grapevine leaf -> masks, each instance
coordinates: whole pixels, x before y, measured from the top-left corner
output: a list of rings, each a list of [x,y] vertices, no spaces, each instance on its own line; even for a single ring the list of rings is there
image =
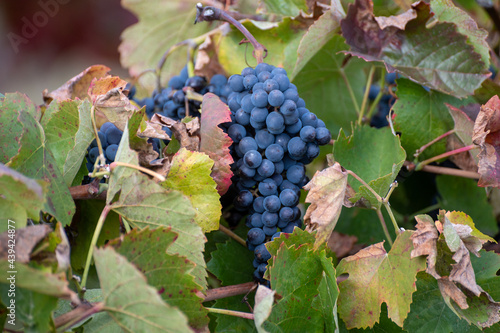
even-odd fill
[[[297,54],[297,61],[291,75],[288,76],[292,81],[295,77],[314,56],[319,51],[333,38],[335,33],[340,26],[340,20],[345,17],[345,13],[339,0],[335,1],[332,1],[333,5],[331,9],[327,11],[321,16],[311,25],[306,33],[302,38],[298,47]]]
[[[339,218],[344,200],[347,183],[348,174],[342,170],[341,164],[335,163],[335,164],[321,171],[317,171],[309,183],[303,187],[308,192],[305,202],[311,204],[308,208],[304,217],[304,222],[307,226],[308,231],[318,230],[314,247],[315,250],[322,244],[326,242],[330,236]]]
[[[222,283],[225,286],[243,283],[251,281],[252,274],[254,270],[252,266],[253,253],[233,240],[229,240],[225,243],[219,243],[216,245],[217,249],[212,254],[212,258],[207,265],[208,270],[216,276]]]
[[[46,146],[53,154],[57,164],[59,165],[63,175],[65,183],[69,187],[72,183],[83,161],[87,148],[93,140],[93,133],[90,115],[91,104],[87,101],[77,101],[67,100],[65,101],[55,101],[48,106],[41,121],[41,124],[46,134]]]
[[[344,65],[345,55],[339,52],[349,49],[341,35],[335,35],[316,53],[294,78],[293,82],[297,87],[301,96],[306,102],[306,106],[325,122],[332,133],[337,131],[341,128],[350,129],[351,123],[357,119],[357,106],[361,105],[366,77],[363,69],[370,65],[360,59],[352,58]]]
[[[202,288],[194,282],[194,277],[188,273],[193,270],[195,265],[186,259],[176,255],[167,254],[166,250],[176,239],[179,236],[169,228],[161,227],[152,230],[146,228],[141,231],[134,229],[123,237],[108,243],[113,246],[117,253],[122,255],[140,271],[146,276],[148,284],[156,288],[158,293],[167,304],[178,307],[188,317],[190,326],[197,328],[202,328],[208,324],[207,312],[201,303],[202,299],[195,293]]]
[[[487,103],[489,99],[490,99],[494,96],[500,94],[500,84],[499,84],[495,81],[494,81],[490,78],[482,82],[481,87],[476,90],[474,96],[473,96],[476,101],[481,104],[483,104]]]
[[[119,47],[121,64],[128,69],[132,76],[136,76],[145,70],[155,68],[165,52],[173,45],[184,40],[198,36],[209,30],[210,26],[206,24],[193,25],[195,18],[197,0],[173,0],[169,1],[153,0],[125,0],[121,5],[137,16],[139,22],[125,29],[121,36],[122,43]],[[185,63],[186,59],[184,52],[175,52],[170,55],[161,73],[164,85],[169,80],[170,76],[178,74],[180,64]],[[141,77],[141,82],[151,87],[155,84],[154,76],[146,75]]]
[[[434,13],[434,18],[441,22],[448,22],[456,24],[458,32],[468,37],[468,44],[472,45],[475,52],[480,54],[482,62],[487,66],[489,66],[490,59],[489,52],[489,46],[486,40],[488,33],[483,29],[479,29],[477,23],[463,10],[455,6],[451,0],[437,0],[430,3],[432,12]]]
[[[308,6],[305,0],[293,0],[289,1],[283,0],[263,0],[266,7],[266,12],[272,14],[276,14],[284,16],[297,17],[300,13],[300,11],[307,13],[308,11]]]
[[[7,93],[4,98],[0,99],[0,136],[1,140],[0,147],[0,162],[5,164],[13,157],[17,154],[21,143],[23,128],[23,124],[18,119],[20,109],[33,115],[35,119],[39,119],[40,115],[32,101],[25,95],[20,93]]]
[[[421,86],[406,79],[397,79],[397,100],[393,107],[396,116],[394,120],[394,125],[396,130],[402,132],[401,141],[403,147],[409,156],[413,156],[416,150],[453,128],[453,123],[446,104],[457,107],[467,104],[468,100],[460,100],[448,95],[433,91],[427,91]],[[418,158],[423,159],[429,158],[446,152],[446,144],[445,140],[441,140],[427,148]]]
[[[448,104],[449,112],[454,121],[454,135],[448,137],[447,150],[450,151],[464,147],[472,144],[472,138],[474,123],[465,112]],[[467,151],[449,157],[456,165],[465,170],[477,172],[478,168],[477,166],[478,162],[477,157],[471,151]]]
[[[195,212],[188,198],[178,191],[166,190],[138,171],[128,167],[117,166],[110,177],[107,199],[108,204],[112,202],[112,209],[124,218],[134,227],[143,228],[148,227],[171,226],[173,231],[179,234],[179,239],[169,248],[168,253],[173,254],[177,253],[194,262],[196,266],[192,273],[196,277],[196,282],[204,288],[206,287],[206,274],[203,253],[205,238],[201,229],[193,220]],[[129,133],[126,127],[117,152],[115,161],[125,162],[134,165],[138,165],[137,153],[129,149]],[[114,198],[119,192],[119,198],[113,202]]]
[[[89,88],[93,79],[107,76],[111,68],[101,65],[94,65],[89,67],[69,80],[59,88],[49,93],[46,91],[43,92],[43,97],[46,104],[49,104],[52,100],[61,101],[69,99],[84,99],[89,96],[88,91]]]
[[[321,306],[316,298],[319,293],[318,288],[322,280],[323,272],[322,259],[327,260],[325,251],[317,252],[313,252],[309,246],[287,247],[285,243],[281,243],[275,255],[273,255],[273,265],[268,267],[270,277],[270,281],[276,293],[282,297],[273,308],[271,315],[265,323],[264,328],[270,332],[289,332],[293,331],[302,332],[323,332],[324,322],[322,311],[318,310]],[[329,259],[332,267],[331,259]]]
[[[100,215],[104,208],[105,204],[102,200],[78,200],[76,204],[76,213],[69,229],[79,237],[74,237],[71,246],[71,264],[73,269],[79,271],[84,268],[92,238]],[[96,246],[102,246],[111,240],[120,236],[120,222],[119,215],[113,211],[109,211],[104,224],[100,232]]]
[[[448,211],[457,210],[465,211],[477,224],[477,228],[492,236],[496,235],[498,231],[498,227],[492,205],[488,201],[487,193],[481,188],[477,186],[477,181],[470,179],[456,177],[444,175],[438,175],[436,178],[436,185],[441,197],[438,200],[440,204],[440,208]],[[465,197],[463,193],[469,194]]]
[[[480,328],[489,327],[500,320],[499,312],[500,306],[488,293],[481,288],[475,275],[470,256],[469,251],[479,256],[479,250],[486,241],[492,239],[477,230],[469,216],[459,212],[448,212],[440,211],[439,219],[436,223],[437,230],[443,234],[438,238],[430,217],[426,216],[421,216],[422,221],[417,224],[417,231],[413,240],[415,251],[411,253],[413,258],[418,255],[428,255],[427,261],[428,265],[427,272],[436,279],[444,301],[456,315],[473,323]]]
[[[479,160],[479,170],[480,178],[477,186],[485,187],[489,186],[496,187],[500,187],[500,100],[498,96],[493,96],[486,104],[482,106],[474,125],[473,142],[480,147],[480,152],[478,156]]]
[[[227,105],[220,100],[217,96],[210,93],[203,95],[202,112],[200,122],[200,151],[205,153],[215,162],[211,176],[217,184],[217,190],[220,196],[226,193],[231,183],[232,172],[230,166],[234,161],[229,151],[229,146],[233,143],[227,134],[222,131],[218,126],[222,123],[231,122],[230,115],[231,113]]]
[[[11,159],[7,166],[23,174],[29,175],[36,179],[41,179],[49,183],[46,201],[42,210],[53,216],[65,226],[70,223],[75,210],[75,206],[68,188],[65,183],[60,171],[59,165],[46,145],[45,133],[43,129],[30,112],[19,108],[17,120],[24,126],[22,132],[17,135],[22,135],[20,142],[21,146],[17,155]]]
[[[222,209],[216,189],[216,185],[210,174],[214,163],[205,153],[194,152],[181,148],[174,156],[172,160],[167,180],[161,184],[166,189],[178,190],[190,199],[192,205],[196,212],[195,219],[196,223],[201,227],[204,232],[209,232],[218,229]]]
[[[118,77],[104,77],[106,78],[94,79],[90,85],[88,93],[90,96],[92,103],[96,110],[96,112],[99,112],[104,115],[107,120],[115,124],[120,130],[124,129],[131,114],[135,111],[136,107],[132,105],[128,97],[124,95],[123,90],[128,83]]]
[[[54,297],[67,299],[79,304],[79,300],[78,295],[69,288],[65,273],[53,274],[32,268],[27,265],[20,263],[15,263],[15,280],[16,288],[21,288]],[[0,275],[1,280],[0,284],[10,284],[8,279],[12,275],[7,272],[12,271],[12,264],[5,260],[0,260],[0,266],[1,270]]]
[[[411,305],[411,309],[407,319],[405,320],[404,327],[408,332],[422,333],[435,332],[453,332],[457,333],[478,332],[482,331],[469,326],[468,322],[457,316],[447,305],[444,301],[437,282],[433,277],[423,272],[417,274],[416,288],[417,290],[413,295],[413,301]]]
[[[262,22],[258,22],[247,20],[241,22],[257,40],[268,49],[268,56],[265,58],[266,62],[285,69],[291,73],[297,61],[297,49],[302,38],[306,32],[308,25],[303,21],[285,18],[280,23]],[[248,58],[252,56],[250,49],[240,44],[242,37],[241,32],[234,27],[230,27],[230,32],[221,37],[218,55],[220,64],[225,68],[227,73],[240,73],[242,69],[248,66],[245,59],[249,59],[249,63],[253,66],[256,65]]]
[[[36,225],[19,229],[16,224],[16,231],[13,239],[11,233],[6,232],[0,233],[0,260],[8,260],[9,248],[8,244],[12,244],[9,239],[13,240],[14,244],[16,245],[15,252],[16,262],[23,263],[28,263],[30,260],[30,256],[33,249],[37,244],[41,240],[52,231],[49,225]]]
[[[406,157],[405,150],[402,148],[398,137],[393,135],[389,128],[377,129],[366,126],[358,126],[353,131],[352,135],[347,137],[341,129],[337,140],[334,142],[334,159],[346,169],[351,170],[367,183],[379,196],[384,197],[387,193],[392,183],[395,179]],[[358,193],[349,200],[355,202],[363,197],[368,200],[372,207],[380,208],[381,204],[374,195],[368,188],[357,180],[350,177],[349,183],[353,189],[358,189]]]
[[[322,279],[319,286],[319,294],[321,306],[320,309],[323,314],[326,332],[334,332],[338,327],[337,305],[337,301],[339,293],[339,289],[336,280],[336,274],[335,269],[330,259],[322,256],[321,259],[320,257],[323,270]]]
[[[128,124],[129,130],[129,139],[130,147],[138,153],[139,164],[145,166],[150,166],[150,164],[153,160],[157,159],[159,154],[153,149],[153,145],[148,142],[148,137],[139,137],[137,134],[139,131],[142,124],[144,124],[145,112],[145,106],[138,111],[133,113],[129,120]],[[143,133],[141,133],[141,136],[146,135]]]
[[[339,284],[340,291],[339,300],[339,313],[348,328],[356,327],[361,328],[374,325],[380,318],[380,306],[384,301],[387,305],[389,318],[401,327],[410,310],[411,299],[415,289],[416,274],[425,269],[425,260],[421,258],[410,258],[412,246],[410,238],[412,231],[405,231],[397,237],[389,254],[384,249],[382,243],[378,243],[362,250],[355,255],[345,258],[338,264],[337,275],[348,273],[349,277]]]
[[[221,333],[240,333],[238,332],[252,333],[257,332],[255,324],[253,321],[243,318],[235,317],[222,314],[212,314],[216,319],[217,326],[214,332]],[[243,302],[243,295],[229,297],[217,300],[213,307],[221,309],[227,309],[235,311],[248,312],[249,310],[248,305]]]
[[[264,321],[268,318],[271,313],[272,308],[274,300],[275,291],[272,290],[260,284],[257,289],[255,297],[254,318],[256,328],[258,333],[268,333],[263,327]]]
[[[27,332],[55,332],[52,316],[52,311],[56,308],[58,300],[56,297],[33,291],[20,288],[16,288],[15,295],[15,326],[8,324],[6,325],[5,329]],[[7,285],[0,285],[2,300],[3,301],[10,305],[10,300],[7,296],[9,293],[9,289]]]
[[[485,63],[481,61],[481,55],[476,52],[473,46],[467,43],[467,37],[458,32],[455,23],[437,22],[427,29],[426,24],[430,17],[430,5],[422,1],[412,5],[412,10],[416,11],[417,17],[409,21],[403,30],[393,25],[382,28],[373,15],[373,3],[369,0],[357,0],[354,5],[350,5],[345,19],[341,21],[342,32],[347,42],[351,47],[351,54],[358,56],[368,61],[383,61],[389,72],[397,71],[416,82],[439,91],[459,97],[464,97],[473,93],[490,74]]]
[[[165,303],[158,294],[157,290],[147,284],[146,279],[137,269],[122,256],[117,253],[112,248],[108,247],[103,249],[96,249],[94,257],[104,299],[104,310],[122,327],[133,328],[137,331],[152,332],[190,332],[186,317],[180,310]]]
[[[44,204],[48,184],[46,182],[29,178],[18,172],[9,168],[0,163],[0,187],[2,190],[2,196],[0,199],[0,203],[5,209],[9,209],[9,206],[14,205],[17,209],[10,212],[19,212],[11,216],[3,216],[6,218],[11,218],[16,224],[16,230],[25,226],[27,217],[37,220],[39,219],[39,213]],[[0,224],[0,232],[7,230],[7,223]],[[25,218],[17,218],[22,215]]]

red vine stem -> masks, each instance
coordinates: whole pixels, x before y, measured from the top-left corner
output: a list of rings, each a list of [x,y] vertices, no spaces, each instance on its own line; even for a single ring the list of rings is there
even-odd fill
[[[433,144],[450,135],[454,133],[455,133],[455,129],[453,129],[439,136],[428,143],[422,146],[421,148],[417,149],[414,155],[415,159],[416,158],[426,149]]]
[[[56,328],[62,328],[60,327],[68,328],[89,317],[94,314],[99,312],[103,310],[104,306],[103,302],[99,302],[93,304],[85,303],[71,311],[55,318],[54,320],[54,324]]]
[[[206,295],[203,300],[203,302],[206,302],[224,298],[234,296],[246,294],[256,287],[256,282],[248,282],[241,284],[228,286],[212,289],[206,290]]]
[[[105,200],[106,198],[106,191],[101,191],[103,192],[99,193],[99,187],[97,182],[97,188],[94,183],[93,181],[92,183],[84,185],[75,186],[69,188],[70,192],[71,195],[74,200],[85,200],[92,199]]]
[[[416,165],[416,170],[418,171],[422,169],[422,167],[426,165],[441,159],[454,155],[471,150],[477,148],[479,148],[475,145],[470,145],[468,146],[467,146],[450,151],[447,152],[433,157],[428,159],[421,162]]]
[[[422,171],[431,173],[449,175],[473,179],[479,179],[480,177],[479,173],[476,172],[450,168],[444,167],[425,165],[418,171]],[[411,171],[416,170],[416,166],[413,162],[405,161],[404,164],[410,172]]]
[[[243,312],[230,310],[214,308],[206,308],[209,312],[214,313],[229,315],[241,318],[247,319],[254,320],[254,314],[252,313]]]

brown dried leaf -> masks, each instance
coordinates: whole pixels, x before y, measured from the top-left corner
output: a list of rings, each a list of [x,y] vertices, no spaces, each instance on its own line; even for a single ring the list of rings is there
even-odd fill
[[[450,151],[473,144],[472,139],[474,123],[467,114],[467,113],[460,109],[447,104],[450,114],[454,121],[454,126],[455,134],[448,136],[447,145],[447,150]],[[478,166],[477,168],[478,159],[473,155],[471,151],[467,151],[462,153],[450,156],[450,158],[456,165],[465,170],[477,172]]]
[[[103,65],[94,65],[89,67],[79,74],[69,80],[59,88],[49,93],[46,89],[43,93],[43,97],[45,104],[49,104],[53,100],[61,101],[69,99],[84,99],[89,96],[88,91],[89,88],[93,79],[107,76],[110,70],[111,69]]]
[[[388,27],[395,27],[401,30],[404,30],[407,23],[411,20],[415,19],[417,16],[415,9],[411,8],[405,12],[401,14],[395,16],[383,17],[375,17],[375,19],[382,30]]]
[[[34,247],[52,231],[49,225],[44,224],[42,225],[38,225],[17,229],[15,235],[16,262],[23,263],[28,263],[30,260],[30,255]],[[12,243],[12,239],[8,236],[13,235],[6,232],[0,234],[0,260],[4,260],[8,259],[9,249],[8,245]]]
[[[200,139],[197,135],[199,131],[199,118],[195,118],[188,123],[184,123],[172,120],[172,119],[158,114],[154,114],[149,123],[162,126],[166,126],[171,130],[175,137],[179,142],[181,148],[185,148],[191,151],[199,151],[200,143]]]
[[[481,150],[478,156],[479,160],[479,171],[480,178],[477,186],[488,187],[486,186],[496,187],[500,187],[500,100],[498,96],[493,96],[486,104],[482,106],[474,125],[474,130],[472,138],[474,144],[479,145]]]
[[[459,283],[477,296],[479,296],[482,290],[476,282],[475,274],[472,265],[469,252],[466,248],[462,243],[458,251],[456,251],[452,258],[458,263],[451,266],[453,267],[448,280]]]
[[[162,125],[153,123],[149,122],[151,121],[146,121],[146,128],[142,131],[138,132],[138,135],[145,137],[152,138],[156,138],[164,140],[171,140],[170,136],[162,129]]]
[[[453,308],[450,303],[450,299],[453,299],[458,305],[462,309],[466,309],[469,307],[467,303],[467,298],[465,294],[452,282],[446,277],[444,277],[437,280],[439,288],[444,299],[451,309]]]
[[[328,240],[328,246],[332,252],[334,252],[337,258],[342,258],[349,254],[358,240],[356,236],[348,235],[343,234],[335,231],[333,231]]]
[[[316,239],[314,249],[325,243],[335,227],[341,212],[345,196],[347,185],[347,180],[348,174],[343,171],[339,163],[335,163],[334,165],[321,171],[317,171],[309,183],[303,187],[309,191],[305,201],[312,204],[308,208],[304,217],[304,221],[307,226],[307,230],[310,232],[317,230]]]
[[[426,272],[439,280],[440,277],[435,268],[437,255],[437,251],[436,242],[438,238],[438,232],[431,217],[427,215],[419,215],[414,218],[417,220],[416,231],[411,237],[414,248],[411,253],[411,258],[426,255],[428,256],[427,261],[427,267]]]
[[[216,48],[210,36],[207,36],[204,42],[199,46],[196,58],[196,62],[194,68],[195,75],[204,77],[209,78],[216,74],[225,74],[225,69],[221,66],[219,62]]]
[[[137,109],[123,92],[127,82],[117,77],[108,77],[100,79],[94,79],[91,84],[88,90],[92,103],[96,110],[96,114],[101,113],[111,122],[115,124],[120,130],[124,130],[127,122],[133,112]]]

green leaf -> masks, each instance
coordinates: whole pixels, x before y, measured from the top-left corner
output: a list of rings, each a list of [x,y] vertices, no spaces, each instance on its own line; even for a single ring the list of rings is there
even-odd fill
[[[347,56],[339,52],[349,50],[343,38],[339,36],[333,36],[310,60],[294,78],[293,82],[297,87],[301,97],[306,101],[306,107],[324,121],[328,129],[333,133],[337,132],[340,128],[350,130],[352,122],[358,118],[356,104],[360,107],[367,78],[363,70],[370,65],[360,59],[352,58],[344,67],[343,62]],[[352,89],[353,97],[351,95],[349,89]]]
[[[350,329],[348,330],[345,326],[345,324],[341,319],[339,327],[341,333],[345,333],[347,332],[352,333],[354,332],[359,333],[363,332],[366,333],[370,332],[377,333],[401,333],[406,331],[401,328],[388,318],[387,307],[385,303],[381,307],[381,314],[379,319],[380,321],[376,323],[373,327],[365,329]]]
[[[389,254],[384,249],[382,243],[375,244],[362,250],[353,256],[345,258],[340,262],[337,268],[337,275],[350,274],[347,279],[339,284],[340,291],[339,300],[339,313],[349,329],[354,327],[359,328],[372,327],[380,318],[380,306],[384,301],[387,305],[389,318],[399,326],[403,326],[404,321],[410,311],[411,297],[415,290],[416,273],[425,269],[425,259],[421,257],[410,259],[410,253],[413,248],[411,239],[412,231],[405,231],[397,237]]]
[[[220,314],[212,314],[216,319],[217,324],[216,327],[215,332],[220,333],[251,333],[258,332],[253,321],[247,319]],[[217,300],[213,306],[215,308],[229,309],[234,311],[249,312],[250,309],[246,303],[242,301],[244,295],[238,295]]]
[[[289,77],[292,81],[295,77],[303,68],[325,45],[329,41],[334,37],[335,33],[340,28],[340,20],[345,17],[345,13],[339,1],[336,1],[332,1],[333,5],[331,9],[327,11],[321,16],[311,25],[306,33],[302,38],[298,47],[297,53],[298,55],[297,60],[293,72]]]
[[[122,255],[140,271],[145,275],[149,285],[155,287],[162,298],[167,304],[178,307],[188,317],[190,326],[197,328],[202,328],[208,324],[207,310],[201,305],[202,299],[196,293],[202,288],[194,282],[194,278],[190,273],[196,265],[182,257],[175,255],[167,254],[167,248],[171,246],[177,238],[179,236],[169,228],[160,227],[153,230],[147,228],[140,231],[134,229],[122,238],[110,242],[109,245],[113,246],[117,253]]]
[[[445,103],[457,107],[468,104],[468,100],[460,100],[448,95],[433,91],[427,91],[421,86],[406,79],[397,79],[397,100],[393,107],[396,116],[394,120],[394,125],[396,130],[402,132],[401,138],[401,142],[409,157],[413,155],[417,149],[433,140],[453,128],[453,121]],[[446,140],[441,140],[427,148],[418,158],[422,160],[444,153],[446,150]]]
[[[77,271],[82,270],[85,266],[90,245],[97,222],[106,203],[101,200],[79,200],[77,203],[77,211],[71,225],[71,230],[78,237],[74,237],[71,246],[71,264],[73,269]],[[119,216],[115,211],[110,211],[107,216],[97,241],[97,246],[104,246],[108,241],[120,236],[120,223]]]
[[[488,66],[481,59],[481,55],[475,52],[474,47],[467,43],[467,37],[458,32],[456,24],[439,22],[431,24],[428,29],[426,25],[432,16],[430,12],[430,5],[424,2],[419,2],[412,6],[412,12],[417,16],[412,18],[406,13],[400,14],[404,17],[398,17],[393,21],[401,20],[402,28],[389,24],[382,29],[382,25],[373,14],[373,3],[369,0],[357,0],[354,5],[350,4],[347,16],[341,23],[342,32],[347,42],[351,47],[351,54],[361,57],[368,61],[383,61],[390,72],[398,72],[418,83],[436,90],[459,97],[464,97],[472,94],[489,75]]]
[[[388,193],[390,186],[395,179],[405,159],[406,155],[404,149],[402,148],[398,137],[393,135],[389,128],[376,129],[368,126],[357,126],[349,137],[341,130],[338,138],[334,144],[333,154],[335,161],[340,163],[346,169],[351,170],[367,183],[372,189],[382,197]],[[357,180],[350,176],[349,183],[354,189],[358,189],[358,193],[350,200],[354,202],[363,197],[368,200],[372,207],[380,208],[381,204],[369,190]]]
[[[178,190],[190,199],[192,205],[196,212],[195,220],[205,233],[219,228],[219,222],[222,208],[220,203],[215,181],[210,176],[214,162],[205,153],[193,152],[182,147],[173,157],[168,175],[167,180],[161,184],[165,189]]]
[[[332,264],[331,259],[327,259],[326,257],[320,257],[323,270],[322,278],[319,287],[319,295],[321,306],[319,311],[322,311],[325,325],[325,332],[334,332],[338,327],[337,304],[337,299],[339,295],[339,289],[336,280],[336,274],[334,266]]]
[[[459,32],[467,37],[468,44],[472,45],[476,53],[480,54],[482,62],[488,67],[490,62],[489,47],[487,40],[488,32],[483,29],[479,29],[477,23],[463,10],[455,6],[453,2],[449,0],[434,0],[430,3],[432,12],[434,13],[434,18],[441,22],[446,22],[455,23]]]
[[[93,133],[90,115],[91,103],[87,100],[83,101],[77,100],[67,100],[61,102],[53,101],[46,110],[42,119],[41,124],[46,134],[46,146],[53,154],[57,164],[62,172],[66,184],[69,188],[78,171],[85,156],[87,148],[93,140]]]
[[[2,138],[2,142],[0,145],[0,162],[5,164],[13,157],[18,154],[19,146],[20,148],[23,129],[23,123],[18,120],[19,114],[19,110],[23,110],[33,115],[37,115],[36,107],[26,95],[19,93],[7,93],[4,98],[0,99],[0,137]]]
[[[76,293],[69,289],[67,280],[64,273],[58,274],[52,274],[38,270],[21,263],[15,263],[15,280],[16,288],[22,288],[40,293],[45,295],[52,296],[59,298],[63,297],[78,302]],[[8,278],[13,274],[8,272],[13,270],[12,268],[7,260],[0,260],[0,284],[4,283],[6,286],[9,282]]]
[[[163,302],[156,289],[148,285],[144,276],[130,263],[122,256],[118,254],[110,247],[102,249],[96,249],[94,258],[102,290],[104,302],[104,310],[122,327],[132,328],[137,332],[190,332],[187,322],[187,319],[183,313],[176,308],[170,306]]]
[[[60,222],[64,225],[68,225],[75,211],[75,206],[68,188],[62,176],[57,162],[46,145],[45,134],[41,126],[29,111],[24,109],[18,109],[18,120],[23,126],[22,134],[18,131],[18,135],[22,136],[20,140],[20,146],[18,154],[11,159],[7,166],[19,172],[30,176],[35,179],[41,179],[49,183],[47,199],[42,210],[51,214]]]
[[[52,311],[57,307],[57,298],[21,288],[16,288],[15,297],[9,299],[8,294],[9,289],[7,285],[2,284],[0,287],[3,302],[9,305],[10,299],[15,299],[15,327],[9,324],[11,318],[7,317],[7,322],[6,329],[17,330],[21,329],[24,332],[31,332],[35,333],[40,332],[55,332],[55,330],[52,318]]]
[[[121,36],[122,43],[119,47],[121,64],[128,69],[133,77],[145,70],[155,68],[165,52],[173,45],[184,40],[198,36],[209,30],[211,25],[204,23],[193,25],[195,18],[197,0],[174,0],[170,1],[152,0],[125,0],[121,5],[137,16],[139,22],[125,29]],[[167,83],[171,75],[177,75],[181,64],[186,63],[185,51],[178,51],[170,55],[162,71],[163,84]],[[141,78],[143,83],[147,82],[152,89],[154,82],[154,76],[145,75]]]
[[[48,187],[46,182],[29,178],[18,172],[9,168],[0,163],[0,187],[2,190],[2,195],[0,198],[0,207],[4,207],[0,211],[4,218],[3,221],[9,218],[16,222],[16,230],[25,226],[27,217],[39,221],[39,213],[45,202],[45,195]],[[0,233],[7,231],[7,222],[0,224]]]
[[[230,166],[234,161],[230,153],[229,148],[233,142],[231,138],[219,127],[220,123],[231,122],[231,112],[227,105],[223,102],[215,95],[208,93],[203,96],[202,109],[200,120],[200,152],[204,152],[215,162],[212,171],[211,176],[217,184],[217,188],[219,195],[225,194],[231,184],[231,178],[233,174]]]
[[[311,251],[310,246],[288,247],[282,242],[277,252],[273,257],[273,265],[269,267],[270,281],[276,293],[282,297],[274,307],[270,316],[263,327],[270,332],[323,332],[324,324],[322,309],[323,305],[315,299],[319,293],[318,287],[324,278],[322,260],[330,263],[329,272],[334,271],[331,259],[326,259],[326,251],[316,252]],[[335,286],[335,274],[331,283]]]
[[[305,13],[308,13],[308,8],[306,0],[263,0],[266,7],[266,12],[272,14],[276,14],[284,16],[288,16],[295,17],[299,15],[301,10]]]
[[[197,283],[206,289],[206,274],[203,253],[205,238],[201,228],[194,222],[195,212],[188,198],[177,191],[168,191],[138,171],[128,167],[118,166],[113,171],[110,177],[107,198],[109,204],[119,192],[119,198],[112,203],[112,209],[128,221],[133,227],[144,228],[148,226],[152,228],[160,226],[170,226],[174,232],[179,233],[179,238],[167,251],[172,254],[177,253],[196,264],[195,268],[192,273],[195,277]],[[129,129],[125,128],[115,160],[138,166],[137,153],[129,149]]]
[[[436,178],[437,189],[440,194],[438,200],[442,209],[449,211],[457,210],[462,211],[469,215],[475,223],[477,228],[487,234],[493,236],[497,234],[498,228],[492,206],[490,205],[485,190],[477,186],[477,181],[460,177],[449,176],[445,175],[438,175]]]
[[[212,254],[212,258],[207,265],[208,270],[216,276],[222,283],[225,286],[249,282],[252,280],[253,269],[252,262],[254,257],[252,252],[232,239],[231,239],[226,242],[217,244],[217,249]]]
[[[265,62],[283,68],[291,73],[297,60],[297,49],[302,38],[306,32],[307,24],[286,17],[282,22],[278,23],[249,21],[249,20],[241,22],[259,42],[266,47],[268,52]],[[218,54],[219,61],[227,73],[240,73],[242,69],[248,66],[246,61],[252,66],[256,66],[256,62],[252,57],[252,47],[240,44],[243,37],[240,31],[232,26],[229,33],[221,37]]]

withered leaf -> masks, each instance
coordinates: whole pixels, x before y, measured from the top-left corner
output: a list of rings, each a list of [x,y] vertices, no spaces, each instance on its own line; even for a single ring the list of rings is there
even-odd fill
[[[16,261],[20,263],[28,263],[30,260],[30,255],[33,249],[45,236],[51,232],[51,229],[49,225],[44,224],[42,225],[38,225],[17,229],[15,234],[16,256]],[[10,234],[6,231],[0,235],[0,260],[8,258],[9,243],[11,239]]]
[[[375,19],[382,30],[388,27],[395,27],[401,30],[404,30],[407,23],[411,20],[415,19],[417,16],[415,9],[411,8],[405,12],[401,14],[395,16],[383,17],[375,17]]]
[[[334,165],[321,171],[317,171],[309,183],[303,187],[309,191],[305,201],[312,204],[308,208],[304,217],[304,221],[307,226],[307,230],[311,232],[317,229],[316,240],[313,249],[318,249],[320,245],[326,242],[334,229],[340,215],[344,200],[347,184],[347,180],[348,174],[343,171],[339,163],[335,163]]]
[[[488,186],[500,188],[500,100],[498,96],[493,96],[486,104],[482,106],[474,125],[474,129],[472,139],[474,144],[480,147],[478,171],[480,175],[478,186],[486,187]]]
[[[207,36],[205,40],[198,48],[194,70],[195,74],[203,77],[210,78],[216,74],[225,74],[225,69],[219,64],[216,48],[211,37]]]
[[[94,65],[89,67],[79,74],[69,80],[57,89],[49,93],[46,89],[43,93],[44,102],[48,105],[53,99],[60,101],[79,98],[80,99],[84,99],[89,96],[88,94],[88,90],[93,79],[107,76],[110,70],[111,69],[103,65]]]
[[[353,250],[354,246],[359,239],[355,236],[351,235],[347,235],[334,231],[333,231],[328,240],[328,246],[331,251],[334,252],[337,258],[343,258]]]
[[[107,78],[95,79],[93,80],[88,90],[92,103],[96,110],[96,114],[101,113],[109,121],[115,124],[120,130],[124,130],[128,120],[136,108],[130,101],[127,96],[123,93],[127,82],[117,77],[105,77]]]
[[[171,130],[175,137],[180,143],[180,148],[185,148],[191,151],[199,151],[200,143],[200,139],[198,135],[199,127],[199,119],[195,118],[188,123],[180,122],[164,116],[155,113],[149,122],[154,125],[167,126]]]
[[[431,217],[427,215],[419,215],[414,217],[417,220],[416,231],[411,237],[414,248],[411,253],[412,258],[424,255],[428,255],[427,262],[427,268],[425,271],[437,279],[440,277],[437,273],[435,267],[436,263],[437,251],[436,242],[438,238],[438,232]]]
[[[474,123],[466,113],[460,109],[448,104],[447,105],[450,114],[454,121],[454,134],[449,136],[447,142],[447,150],[450,151],[464,147],[473,144],[472,139]],[[454,155],[450,156],[450,159],[463,170],[477,172],[478,168],[477,166],[478,160],[471,151],[467,151]]]

